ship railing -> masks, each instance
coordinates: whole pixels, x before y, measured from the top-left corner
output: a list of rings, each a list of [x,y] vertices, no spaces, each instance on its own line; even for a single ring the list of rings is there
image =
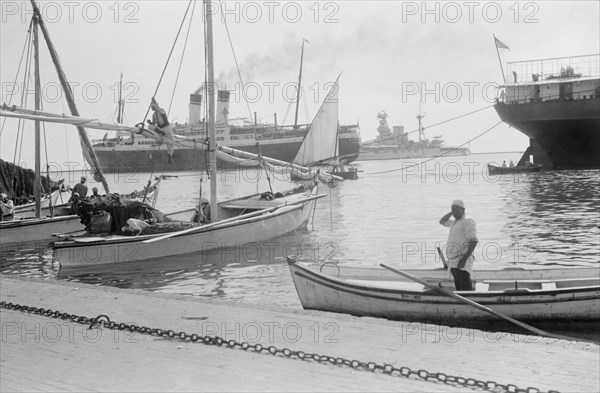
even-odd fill
[[[567,94],[559,90],[554,94],[545,93],[540,96],[540,90],[532,89],[533,85],[522,84],[512,86],[500,87],[497,91],[496,101],[512,104],[543,102],[568,99],[569,100],[582,100],[600,97],[599,88],[590,85],[590,88],[582,89],[578,89]]]
[[[569,57],[560,57],[507,63],[507,71],[505,84],[518,84],[536,82],[547,80],[566,78],[579,78],[581,77],[594,78],[600,77],[600,54],[594,54]]]

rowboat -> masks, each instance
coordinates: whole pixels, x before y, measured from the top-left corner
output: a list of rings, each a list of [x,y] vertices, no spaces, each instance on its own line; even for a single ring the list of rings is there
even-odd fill
[[[288,263],[294,284],[303,308],[308,309],[416,322],[427,322],[443,324],[462,325],[499,320],[496,316],[437,292],[425,289],[421,284],[411,283],[398,279],[390,281],[341,278],[319,272],[314,268],[310,268],[288,257]],[[483,278],[476,282],[474,291],[456,291],[455,293],[512,318],[522,321],[600,321],[600,279],[597,274],[593,277],[585,278],[488,280]],[[447,281],[438,283],[445,287],[452,285]]]
[[[527,166],[520,166],[508,167],[496,166],[488,163],[488,172],[490,175],[513,174],[526,173],[539,172],[543,165],[536,164],[532,164]]]

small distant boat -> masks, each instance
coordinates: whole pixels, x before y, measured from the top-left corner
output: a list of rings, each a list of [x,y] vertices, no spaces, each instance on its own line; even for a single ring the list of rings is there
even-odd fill
[[[358,178],[358,169],[351,165],[346,166],[348,167],[344,167],[343,165],[338,167],[338,166],[334,167],[334,170],[330,173],[332,174],[340,177],[344,179],[345,180],[357,180]]]
[[[533,164],[525,166],[520,166],[508,167],[496,166],[488,163],[488,173],[491,175],[497,175],[519,173],[524,173],[539,172],[543,166],[538,164]]]
[[[428,289],[420,284],[397,280],[391,281],[351,279],[335,277],[309,268],[289,257],[288,262],[293,281],[303,308],[324,311],[408,321],[437,323],[456,325],[465,325],[499,320],[495,316],[450,297]],[[587,321],[600,319],[600,279],[597,275],[592,278],[547,279],[537,280],[482,280],[476,283],[474,291],[456,291],[457,294],[520,321]],[[439,285],[447,286],[448,282]]]

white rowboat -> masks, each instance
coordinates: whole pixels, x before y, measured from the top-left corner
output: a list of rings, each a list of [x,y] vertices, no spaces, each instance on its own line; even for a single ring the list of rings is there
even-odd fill
[[[425,289],[421,284],[404,282],[400,280],[390,281],[379,281],[339,278],[318,272],[288,258],[289,268],[301,303],[304,308],[325,311],[408,321],[463,325],[476,322],[499,321],[498,317],[434,291]],[[600,321],[600,278],[596,277],[584,278],[525,280],[482,280],[475,284],[475,291],[456,291],[457,294],[519,321]]]

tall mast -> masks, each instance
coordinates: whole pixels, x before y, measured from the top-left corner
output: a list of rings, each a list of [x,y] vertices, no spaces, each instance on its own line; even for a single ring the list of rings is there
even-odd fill
[[[120,74],[119,88],[118,99],[118,106],[117,119],[117,123],[122,124],[123,119],[122,118],[123,111],[122,92],[122,83],[123,75],[121,72]]]
[[[35,218],[41,218],[41,163],[41,151],[40,124],[40,120],[35,120],[35,164],[34,173],[35,177],[34,184],[35,210]],[[34,61],[35,65],[34,69],[35,87],[34,86],[35,91],[34,95],[35,99],[35,110],[41,110],[41,89],[40,78],[39,53],[38,16],[33,16],[33,23],[34,47]]]
[[[419,113],[416,117],[418,120],[419,141],[420,142],[421,142],[425,140],[424,127],[423,129],[422,124],[421,120],[426,116],[422,114],[421,107],[422,101],[422,97],[420,93],[419,109]]]
[[[301,86],[302,72],[303,60],[304,44],[305,40],[304,38],[302,42],[301,57],[299,73],[298,82],[296,101],[295,116],[294,125],[294,129],[298,129],[298,122],[297,124],[298,118],[299,106],[300,98]]]
[[[425,138],[424,131],[424,127],[423,129],[421,120],[426,116],[419,113],[416,117],[418,120],[419,141],[420,142],[422,142]]]
[[[207,86],[206,87],[208,111],[208,140],[210,188],[210,220],[214,223],[217,219],[217,192],[216,159],[216,145],[215,122],[215,103],[216,87],[214,81],[213,37],[212,24],[212,6],[210,0],[204,0],[206,23],[206,48]]]
[[[30,0],[32,4],[34,13],[37,16],[39,24],[47,44],[49,52],[54,64],[63,90],[72,115],[79,116],[79,113],[75,103],[72,91],[67,81],[66,75],[62,69],[58,55],[52,43],[39,9],[35,0]],[[92,172],[96,180],[102,183],[106,193],[109,193],[109,186],[103,174],[96,155],[92,147],[84,127],[78,125],[77,127],[84,156],[92,167]]]

